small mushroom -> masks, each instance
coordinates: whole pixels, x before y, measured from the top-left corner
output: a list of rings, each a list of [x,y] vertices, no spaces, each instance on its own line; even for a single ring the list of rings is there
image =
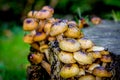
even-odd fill
[[[83,39],[78,39],[78,41],[81,45],[81,48],[85,50],[85,49],[89,49],[89,48],[93,47],[94,43],[90,40],[89,39],[85,39],[81,38]]]
[[[56,40],[56,37],[49,36],[48,39],[48,41],[52,41]]]
[[[85,70],[82,68],[80,68],[79,71],[78,76],[82,76],[85,75]]]
[[[25,43],[31,44],[32,42],[33,44],[33,35],[28,34],[26,35],[25,35],[23,39]]]
[[[76,76],[79,72],[79,68],[77,64],[65,64],[62,68],[60,72],[61,77],[66,78],[70,78]]]
[[[93,17],[91,20],[92,23],[96,25],[101,23],[101,19],[98,17]]]
[[[105,48],[100,46],[93,46],[93,47],[87,50],[87,52],[94,51],[94,52],[101,51],[105,50]]]
[[[50,36],[56,36],[64,32],[68,29],[68,25],[64,22],[60,21],[62,22],[55,22],[51,28],[50,32]]]
[[[40,19],[46,19],[52,17],[52,13],[47,10],[41,10],[37,12],[35,16],[35,18]]]
[[[110,55],[105,55],[101,57],[103,58],[99,59],[103,62],[102,65],[104,67],[106,67],[107,63],[113,62],[112,61],[112,59]]]
[[[92,52],[92,53],[93,58],[97,59],[95,58],[101,58],[102,56],[100,52],[98,51],[94,52]]]
[[[76,61],[73,57],[73,53],[61,51],[58,55],[58,59],[59,58],[61,62],[68,64],[71,63],[75,63]]]
[[[59,46],[61,50],[62,49],[63,51],[74,52],[75,52],[81,49],[79,48],[81,47],[80,44],[77,40],[69,38],[65,38],[67,39],[64,39],[59,42]]]
[[[92,54],[90,53],[87,54],[80,51],[75,52],[73,53],[74,55],[75,60],[80,64],[82,65],[87,64],[92,64],[93,60]]]
[[[50,76],[51,73],[51,68],[50,64],[43,60],[41,63],[42,67],[47,71]]]
[[[28,18],[24,20],[23,25],[23,30],[27,31],[31,31],[36,29],[38,27],[38,23],[35,19],[31,18]]]
[[[53,14],[54,13],[54,9],[51,7],[49,6],[45,6],[41,9],[43,10],[47,10],[51,12]]]
[[[109,55],[110,54],[109,51],[104,51],[106,50],[99,52],[103,55]]]
[[[93,74],[98,77],[111,77],[112,75],[112,73],[107,71],[107,69],[106,71],[104,67],[97,67],[93,70]]]
[[[39,43],[35,42],[31,44],[31,48],[32,47],[35,49],[39,51],[39,47],[40,47]]]
[[[46,34],[43,32],[39,32],[35,34],[37,35],[34,36],[34,41],[41,41],[46,39]]]
[[[35,10],[28,12],[27,16],[31,18],[34,18],[38,11],[33,11]]]
[[[46,44],[40,46],[40,51],[41,53],[45,53],[45,55],[48,61],[49,61],[49,52],[48,47],[50,47]]]
[[[94,76],[92,75],[83,75],[85,76],[81,76],[78,80],[96,80]]]
[[[34,54],[30,54],[29,57],[30,62],[35,63],[33,64],[37,64],[41,63],[42,59],[43,61],[44,55],[43,54],[37,53],[32,53]]]
[[[79,38],[81,34],[80,29],[75,26],[71,24],[67,25],[69,26],[67,30],[67,31],[63,34],[69,38]]]
[[[88,70],[91,74],[92,72],[96,67],[100,67],[100,64],[94,63],[90,65],[88,69]]]
[[[44,27],[44,33],[45,31],[46,35],[49,35],[50,34],[50,30],[52,25],[52,23],[46,23]]]

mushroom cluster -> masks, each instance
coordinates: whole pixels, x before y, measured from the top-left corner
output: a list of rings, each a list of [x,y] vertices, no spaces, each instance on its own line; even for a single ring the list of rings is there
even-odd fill
[[[53,76],[50,74],[52,74],[51,70],[54,69],[50,66],[52,65],[50,57],[51,54],[50,49],[50,45],[49,43],[53,42],[57,42],[58,48],[59,48],[57,51],[57,57],[60,62],[62,65],[60,66],[60,70],[58,70],[58,75],[64,80],[101,80],[107,77],[111,77],[112,76],[112,72],[107,70],[107,65],[111,63],[112,61],[112,59],[109,52],[103,47],[99,46],[96,46],[91,40],[87,39],[84,38],[84,34],[81,31],[81,29],[79,25],[74,21],[67,20],[57,19],[53,17],[54,9],[48,6],[44,6],[40,11],[30,11],[27,16],[23,23],[23,30],[28,33],[26,35],[25,33],[24,39],[23,39],[26,44],[27,42],[30,46],[30,54],[28,55],[28,59],[32,66],[33,65],[39,65],[43,67],[50,76]]]

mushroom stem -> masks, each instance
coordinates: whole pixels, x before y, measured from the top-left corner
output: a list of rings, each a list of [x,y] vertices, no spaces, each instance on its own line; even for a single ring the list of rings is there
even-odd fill
[[[102,68],[103,66],[105,68],[107,65],[106,61],[105,63],[104,61],[102,64]]]
[[[47,59],[49,62],[50,57],[49,56],[49,50],[47,49],[45,49],[44,52]]]
[[[38,32],[42,32],[43,29],[45,25],[45,20],[43,19],[44,20],[40,20],[39,25]]]
[[[43,60],[41,63],[42,67],[47,71],[50,76],[51,73],[51,68],[50,64]]]

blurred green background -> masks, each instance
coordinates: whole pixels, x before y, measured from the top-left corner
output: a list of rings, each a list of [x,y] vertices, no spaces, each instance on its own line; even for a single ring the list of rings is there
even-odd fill
[[[29,52],[29,45],[24,43],[22,39],[24,35],[24,31],[22,29],[22,23],[23,21],[26,17],[27,13],[31,10],[40,10],[44,5],[48,5],[52,6],[55,10],[54,18],[55,17],[60,18],[75,19],[76,17],[79,18],[78,15],[78,13],[82,14],[82,17],[88,16],[88,20],[91,16],[97,15],[96,16],[102,17],[100,18],[110,20],[116,21],[120,21],[120,0],[0,0],[0,80],[26,80],[26,68],[29,63],[27,60],[27,56]],[[79,13],[78,11],[79,8]]]

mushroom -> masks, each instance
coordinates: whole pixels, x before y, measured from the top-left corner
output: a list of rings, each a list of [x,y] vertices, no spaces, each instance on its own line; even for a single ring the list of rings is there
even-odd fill
[[[96,67],[93,71],[93,74],[98,77],[111,77],[112,75],[112,73],[107,71],[106,69],[105,71],[105,68],[101,66],[100,67]]]
[[[70,78],[76,76],[79,72],[79,68],[77,64],[66,64],[61,68],[60,75],[61,77],[66,78]]]
[[[104,50],[99,52],[103,55],[107,55],[111,54],[107,51]]]
[[[100,67],[100,64],[96,63],[94,63],[90,65],[88,69],[88,70],[91,74],[92,72],[96,67]]]
[[[102,65],[104,67],[106,67],[107,63],[113,62],[112,61],[112,59],[110,55],[105,55],[101,57],[103,58],[99,59],[103,62]]]
[[[51,68],[50,64],[43,60],[41,63],[42,67],[47,71],[50,76],[51,73]]]
[[[85,70],[83,68],[79,68],[79,71],[78,76],[86,75],[85,74]]]
[[[73,53],[61,51],[58,55],[58,59],[59,58],[61,62],[68,64],[71,63],[75,63],[76,61],[73,57]]]
[[[31,18],[34,18],[38,11],[33,11],[35,10],[28,12],[27,16]]]
[[[41,10],[37,12],[35,16],[35,18],[40,19],[46,19],[52,17],[52,13],[47,10]]]
[[[35,36],[34,34],[34,41],[41,41],[46,39],[46,34],[43,32],[37,32]]]
[[[24,20],[23,25],[23,30],[27,31],[31,31],[35,30],[38,26],[38,22],[34,19],[32,18],[28,18]]]
[[[77,40],[69,38],[66,38],[62,40],[59,42],[59,46],[61,50],[62,49],[64,51],[71,52],[75,52],[81,49],[79,48],[81,47],[79,42]]]
[[[50,30],[52,25],[52,23],[46,23],[44,27],[44,33],[45,31],[46,35],[49,35],[50,34]]]
[[[83,39],[78,39],[78,41],[81,45],[81,47],[83,50],[88,49],[92,47],[93,47],[94,44],[91,40],[82,38]]]
[[[81,34],[80,29],[73,25],[74,24],[69,24],[68,27],[67,31],[64,33],[64,35],[70,38],[79,38]]]
[[[40,52],[45,53],[45,55],[48,61],[49,61],[49,54],[48,45],[46,44],[42,45],[40,47]]]
[[[78,80],[96,80],[94,76],[92,75],[83,75],[85,76],[81,76]]]
[[[68,29],[68,26],[65,22],[61,21],[62,22],[55,22],[51,28],[50,32],[50,36],[56,36],[64,32]]]
[[[49,36],[48,39],[48,41],[52,41],[56,40],[56,37]]]
[[[30,46],[39,51],[39,47],[40,47],[39,43],[35,42],[29,45],[32,45]]]
[[[54,13],[54,9],[51,7],[49,6],[45,6],[41,9],[43,10],[47,10],[51,12],[53,14]]]
[[[95,58],[101,58],[102,56],[100,52],[98,51],[94,51],[96,52],[92,52],[92,53],[93,58],[97,59]]]
[[[105,48],[100,46],[93,46],[93,47],[87,50],[87,52],[94,51],[101,51],[105,50]]]
[[[96,25],[101,23],[101,19],[98,17],[93,17],[91,20],[92,23]]]
[[[38,53],[34,53],[30,54],[28,58],[31,63],[37,64],[41,63],[42,59],[43,61],[44,55],[43,54],[36,52]]]
[[[28,34],[26,35],[25,35],[23,39],[25,43],[29,43],[29,44],[33,43],[33,35],[29,34]]]
[[[83,65],[88,64],[92,64],[93,60],[92,54],[90,53],[87,54],[80,51],[75,52],[73,53],[74,55],[75,60],[80,64]]]

